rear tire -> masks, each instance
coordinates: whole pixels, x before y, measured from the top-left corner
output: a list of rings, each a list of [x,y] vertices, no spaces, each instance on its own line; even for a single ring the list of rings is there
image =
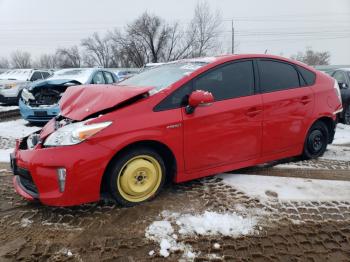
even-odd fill
[[[150,200],[154,198],[160,191],[164,185],[166,174],[166,170],[164,162],[160,155],[156,151],[151,148],[145,147],[137,147],[126,152],[115,160],[107,171],[106,184],[109,192],[116,201],[123,206],[131,207]]]
[[[302,157],[304,159],[312,159],[317,158],[321,156],[325,153],[328,143],[329,139],[329,131],[327,127],[323,122],[319,121],[315,123],[314,123],[308,132],[304,143],[304,147]]]
[[[346,106],[344,110],[344,115],[343,120],[344,124],[349,125],[350,125],[350,104]]]

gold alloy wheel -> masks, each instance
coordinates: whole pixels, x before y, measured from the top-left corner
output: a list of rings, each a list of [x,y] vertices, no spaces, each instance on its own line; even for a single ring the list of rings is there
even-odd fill
[[[161,183],[162,177],[162,171],[161,167],[159,163],[155,158],[148,155],[140,155],[130,159],[124,164],[119,173],[117,179],[117,187],[119,192],[122,197],[131,202],[141,202],[151,197],[158,189]]]

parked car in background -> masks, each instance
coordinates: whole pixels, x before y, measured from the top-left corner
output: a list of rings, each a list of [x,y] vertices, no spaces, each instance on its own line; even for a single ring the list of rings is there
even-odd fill
[[[341,68],[343,69],[338,69],[333,72],[332,75],[337,81],[339,85],[341,94],[343,107],[343,111],[339,115],[339,121],[345,124],[350,125],[350,68]]]
[[[29,200],[37,200],[46,205],[67,206],[96,201],[107,193],[122,205],[131,206],[152,199],[160,190],[166,180],[181,182],[280,159],[300,155],[307,159],[320,157],[334,138],[336,115],[342,108],[338,84],[333,78],[304,64],[280,57],[267,55],[230,55],[217,57],[183,60],[167,64],[145,71],[114,86],[105,85],[69,87],[60,101],[61,114],[53,119],[39,132],[34,133],[18,141],[11,161],[14,174],[14,186],[18,193]]]
[[[129,78],[136,74],[136,72],[135,71],[121,70],[116,70],[118,71],[114,71],[117,77],[119,82]]]
[[[36,82],[31,85],[27,88],[24,88],[19,102],[20,113],[24,119],[30,122],[44,123],[59,114],[60,110],[58,104],[63,94],[68,87],[83,84],[112,84],[118,82],[118,81],[114,73],[102,68],[75,68],[73,69],[64,69],[55,72],[53,76],[45,80]]]
[[[25,69],[13,69],[7,71],[0,74],[0,103],[9,104],[9,105],[18,104],[19,99],[23,88],[27,87],[32,82],[39,80],[46,79],[52,74],[50,70]]]

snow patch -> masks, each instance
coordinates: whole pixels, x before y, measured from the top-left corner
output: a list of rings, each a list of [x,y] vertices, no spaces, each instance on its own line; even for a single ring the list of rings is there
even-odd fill
[[[327,150],[325,153],[321,158],[324,159],[332,160],[345,161],[350,161],[350,147],[342,146],[327,145]]]
[[[20,227],[26,227],[30,226],[33,222],[33,221],[27,218],[23,218],[21,221],[20,225],[22,226]]]
[[[0,149],[0,162],[10,162],[10,154],[15,150],[13,149]]]
[[[14,110],[19,109],[19,107],[17,106],[4,106],[0,105],[0,112],[2,112]]]
[[[184,215],[179,218],[176,223],[180,228],[179,233],[183,235],[221,235],[226,236],[237,237],[243,235],[254,234],[254,228],[257,223],[256,218],[252,217],[247,217],[245,218],[235,213],[226,213],[222,214],[214,212],[210,212],[206,211],[201,215]]]
[[[32,126],[27,126],[27,122],[22,119],[17,120],[4,122],[0,122],[0,126],[1,134],[2,137],[11,138],[20,138],[28,135],[40,129],[40,127]]]
[[[219,175],[223,180],[223,182],[252,197],[267,201],[271,200],[271,197],[276,198],[281,201],[345,201],[349,201],[350,183],[349,181],[325,180],[313,179],[293,178],[287,177],[277,177],[253,175],[225,174]],[[271,192],[275,193],[275,197],[271,195]]]
[[[193,260],[198,254],[194,252],[191,245],[182,242],[184,237],[200,235],[205,236],[221,235],[226,236],[236,237],[244,235],[259,234],[255,228],[258,221],[257,217],[249,215],[249,213],[260,213],[255,210],[248,211],[240,207],[245,214],[244,216],[234,212],[226,213],[219,213],[207,211],[202,214],[188,214],[172,213],[168,211],[163,211],[161,215],[163,220],[153,222],[146,230],[145,234],[147,238],[156,242],[159,244],[159,254],[164,257],[168,257],[171,253],[179,250],[183,252],[182,260]],[[216,249],[220,249],[220,243],[215,243],[213,247]],[[150,256],[154,254],[150,252]]]
[[[339,145],[350,144],[350,126],[338,123],[336,129],[335,135],[333,143],[335,145]]]

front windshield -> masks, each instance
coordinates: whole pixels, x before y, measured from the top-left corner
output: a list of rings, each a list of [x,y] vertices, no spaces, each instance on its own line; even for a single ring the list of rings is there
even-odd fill
[[[121,82],[120,85],[141,86],[149,86],[154,87],[156,92],[160,91],[174,83],[198,69],[207,64],[206,62],[177,62],[173,63],[166,64],[152,68]]]

